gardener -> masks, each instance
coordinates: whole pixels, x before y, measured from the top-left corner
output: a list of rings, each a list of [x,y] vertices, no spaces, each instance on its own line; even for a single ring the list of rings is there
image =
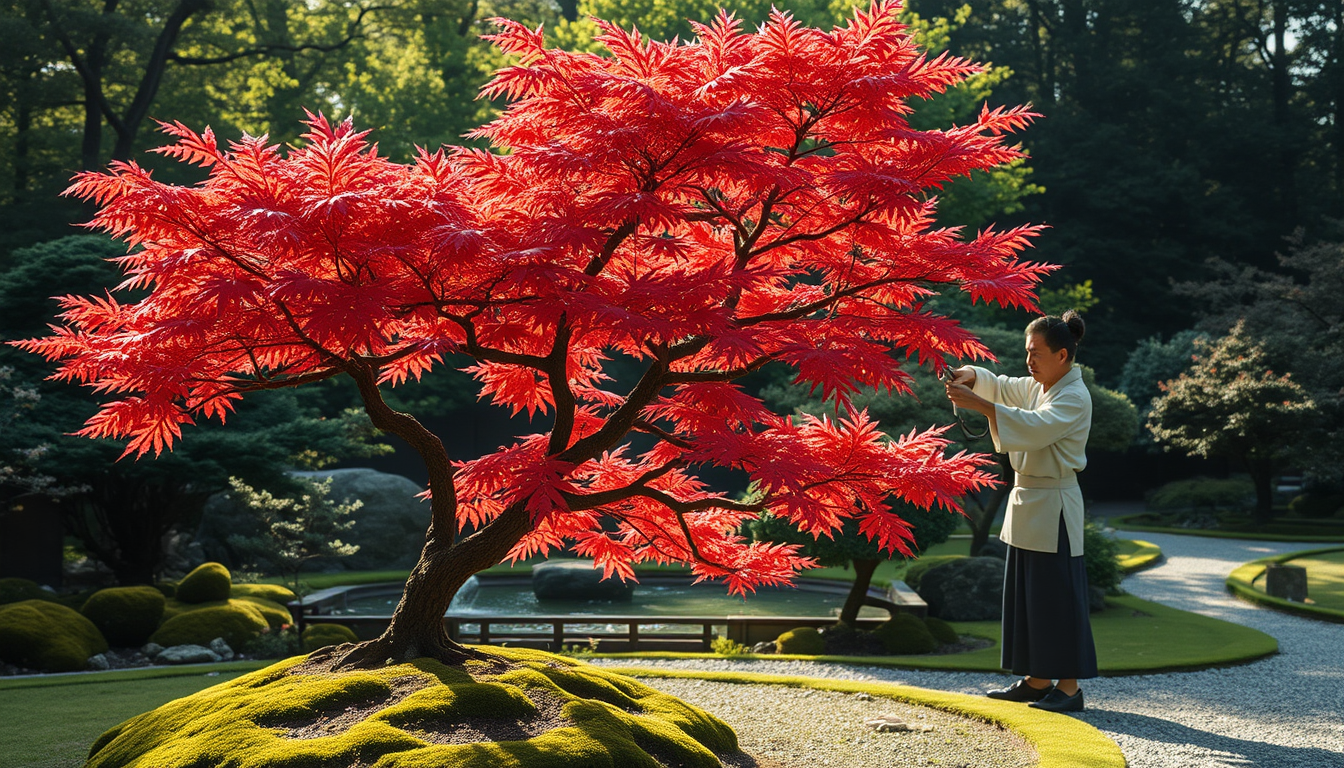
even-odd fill
[[[960,367],[946,383],[947,395],[954,405],[987,415],[996,453],[1008,452],[1015,478],[1000,537],[1008,546],[1003,601],[1001,666],[1025,677],[1007,688],[989,691],[990,698],[1032,702],[1029,706],[1052,711],[1082,711],[1084,699],[1077,679],[1097,676],[1096,655],[1089,620],[1089,593],[1083,555],[1084,504],[1075,474],[1087,465],[1084,450],[1091,427],[1092,402],[1079,370],[1073,366],[1077,345],[1084,335],[1084,320],[1072,310],[1060,317],[1042,316],[1026,327],[1025,344],[1029,377],[1004,377],[977,366]]]

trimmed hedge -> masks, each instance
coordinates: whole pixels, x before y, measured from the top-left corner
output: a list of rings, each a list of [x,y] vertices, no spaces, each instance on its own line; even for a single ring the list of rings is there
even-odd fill
[[[825,640],[817,629],[810,627],[801,627],[781,634],[775,641],[777,653],[786,654],[819,655],[825,653]]]
[[[231,575],[227,568],[219,563],[210,562],[200,565],[183,578],[176,588],[175,599],[187,603],[201,603],[225,600],[229,599],[231,592]]]
[[[938,649],[939,644],[923,620],[912,614],[902,612],[896,614],[890,619],[872,630],[874,636],[878,637],[889,654],[896,655],[911,655],[928,653]]]
[[[347,643],[359,643],[358,637],[345,625],[319,623],[308,625],[304,630],[301,636],[302,650],[306,653],[310,653],[322,647]]]
[[[208,645],[214,638],[221,637],[233,648],[238,649],[268,628],[268,623],[256,605],[245,601],[230,601],[226,604],[204,607],[178,614],[169,619],[150,637],[150,641],[165,647],[186,644]]]
[[[57,601],[56,596],[31,580],[20,578],[1,578],[0,583],[0,605],[9,604],[29,600],[43,600],[53,602]]]
[[[291,590],[281,585],[267,584],[235,584],[231,588],[230,598],[246,598],[251,597],[260,598],[283,606],[298,599],[297,595]]]
[[[159,626],[163,618],[166,601],[160,590],[150,586],[135,586],[104,589],[92,594],[79,611],[96,626],[110,645],[118,647],[138,647],[144,645]]]
[[[78,671],[86,668],[88,657],[108,650],[107,643],[94,624],[76,611],[54,602],[42,600],[27,600],[0,606],[0,659],[20,666],[52,672]]]
[[[937,642],[941,644],[954,644],[960,642],[960,636],[952,625],[945,621],[934,617],[928,617],[923,620],[924,625]]]

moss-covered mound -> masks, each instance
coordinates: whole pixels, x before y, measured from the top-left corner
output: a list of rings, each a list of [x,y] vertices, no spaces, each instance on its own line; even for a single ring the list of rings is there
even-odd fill
[[[224,604],[205,607],[181,613],[170,618],[149,638],[151,642],[167,647],[184,644],[208,645],[214,638],[223,637],[231,648],[240,648],[269,627],[268,623],[256,605],[245,601],[229,601]]]
[[[246,597],[202,603],[187,603],[174,599],[168,599],[165,604],[164,621],[171,619],[189,612],[225,606],[233,606],[251,610],[260,614],[272,628],[277,628],[284,624],[293,624],[292,616],[285,606],[260,598]]]
[[[282,605],[285,605],[292,601],[297,600],[297,595],[291,590],[281,585],[267,584],[232,584],[230,596],[234,598],[257,597]]]
[[[817,629],[809,627],[802,627],[786,632],[778,637],[775,642],[777,653],[784,654],[819,655],[825,653],[825,640]]]
[[[878,637],[889,654],[898,655],[907,655],[928,653],[937,649],[939,643],[930,632],[924,621],[910,613],[897,613],[889,620],[884,622],[873,630],[874,636]]]
[[[428,660],[345,674],[305,673],[297,657],[171,703],[125,722],[102,735],[91,750],[88,768],[184,768],[214,764],[246,768],[374,766],[378,768],[598,768],[719,767],[718,754],[737,752],[736,736],[723,721],[636,681],[580,662],[536,651],[497,648],[483,661],[468,662],[463,670]]]
[[[45,590],[35,582],[27,579],[10,577],[0,579],[0,605],[9,604],[27,600],[44,600],[53,602],[57,601],[55,595]]]
[[[937,642],[941,644],[954,644],[960,642],[960,636],[952,625],[945,621],[934,617],[928,617],[923,620],[924,625]]]
[[[107,650],[108,644],[93,623],[74,610],[53,602],[42,600],[28,600],[0,606],[0,659],[20,666],[52,672],[77,671],[85,668],[89,657]]]
[[[200,565],[183,578],[176,587],[174,598],[182,602],[189,603],[201,603],[226,600],[231,596],[231,575],[227,568],[219,563],[211,562]]]
[[[160,590],[150,586],[136,586],[103,589],[93,594],[79,611],[97,627],[109,644],[119,647],[138,647],[144,644],[159,626],[164,613],[165,599]]]
[[[345,643],[359,643],[358,637],[345,625],[320,623],[308,625],[301,634],[302,649],[306,654],[323,647]]]

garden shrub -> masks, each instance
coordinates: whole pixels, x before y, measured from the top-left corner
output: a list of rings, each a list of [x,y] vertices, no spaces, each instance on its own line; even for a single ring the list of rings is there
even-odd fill
[[[259,598],[283,605],[298,599],[296,594],[285,586],[270,584],[240,584],[234,583],[229,597],[236,598],[247,598],[252,597]]]
[[[165,581],[156,582],[154,586],[167,598],[175,598],[178,584],[178,580],[163,580]]]
[[[1221,480],[1204,477],[1197,477],[1165,484],[1151,493],[1147,500],[1147,507],[1152,510],[1171,511],[1194,509],[1241,509],[1247,507],[1256,490],[1249,479],[1239,478]]]
[[[245,601],[230,601],[225,604],[199,608],[181,613],[169,619],[150,637],[150,641],[165,647],[186,644],[208,645],[215,637],[223,637],[231,648],[240,649],[264,630],[270,629],[268,623],[256,605]]]
[[[1084,558],[1089,586],[1101,588],[1109,593],[1113,593],[1118,590],[1123,575],[1118,560],[1118,548],[1115,539],[1105,534],[1099,524],[1089,519],[1084,526]]]
[[[200,565],[181,580],[176,589],[175,598],[183,603],[202,603],[229,599],[231,591],[231,575],[227,568],[219,563],[211,562]]]
[[[943,644],[954,644],[960,642],[960,637],[956,630],[947,622],[941,619],[934,617],[928,617],[923,620],[925,626],[938,643]]]
[[[1344,509],[1344,494],[1332,493],[1317,493],[1313,492],[1299,495],[1293,498],[1289,505],[1290,511],[1302,517],[1319,519],[1331,517]]]
[[[235,599],[230,599],[229,603],[245,602],[250,604],[258,610],[271,628],[276,628],[293,623],[292,615],[284,605],[258,597],[243,597]]]
[[[950,561],[964,557],[963,555],[939,555],[918,558],[907,567],[903,580],[913,589],[918,590],[923,576],[929,569]]]
[[[824,639],[817,629],[809,627],[800,627],[782,634],[775,640],[777,653],[784,654],[817,655],[824,653],[825,647]]]
[[[54,602],[43,600],[27,600],[0,606],[0,659],[15,665],[51,672],[65,672],[86,669],[88,657],[108,650],[108,644],[94,624],[76,611]]]
[[[56,596],[33,581],[21,578],[1,578],[0,583],[0,605],[30,600],[43,600],[55,602]]]
[[[135,586],[104,589],[92,594],[79,611],[96,626],[110,645],[117,647],[138,647],[143,645],[159,626],[163,616],[166,600],[160,591],[150,586]]]
[[[888,653],[894,655],[907,655],[928,653],[937,649],[939,644],[923,620],[913,614],[901,612],[896,614],[890,619],[874,629],[873,634],[880,640]]]
[[[302,650],[308,654],[322,647],[347,643],[359,643],[358,639],[354,632],[344,625],[319,623],[308,625],[301,634]]]
[[[263,632],[243,646],[242,652],[257,658],[285,658],[299,654],[302,650],[299,635],[294,626],[290,625],[278,630],[272,629]]]

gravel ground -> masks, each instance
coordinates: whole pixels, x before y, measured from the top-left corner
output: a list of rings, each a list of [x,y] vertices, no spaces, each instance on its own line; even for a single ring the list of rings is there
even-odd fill
[[[1265,556],[1319,546],[1299,543],[1261,542],[1144,533],[1137,536],[1161,546],[1166,559],[1158,566],[1127,578],[1123,587],[1136,596],[1260,629],[1279,640],[1280,654],[1251,664],[1223,669],[1099,679],[1086,682],[1087,710],[1079,715],[1118,743],[1133,768],[1344,768],[1344,626],[1284,614],[1243,602],[1226,593],[1224,578],[1239,564]],[[974,695],[1003,684],[1009,677],[991,674],[888,669],[790,661],[707,660],[673,661],[645,660],[594,661],[616,665],[760,672],[770,674],[881,680]],[[849,768],[877,768],[892,765],[890,759],[842,763]],[[688,700],[716,711],[714,702],[688,695]],[[827,716],[818,709],[810,709],[808,720]],[[957,755],[944,755],[944,764],[956,765]],[[816,762],[785,763],[800,768]],[[997,764],[970,762],[974,766]]]

